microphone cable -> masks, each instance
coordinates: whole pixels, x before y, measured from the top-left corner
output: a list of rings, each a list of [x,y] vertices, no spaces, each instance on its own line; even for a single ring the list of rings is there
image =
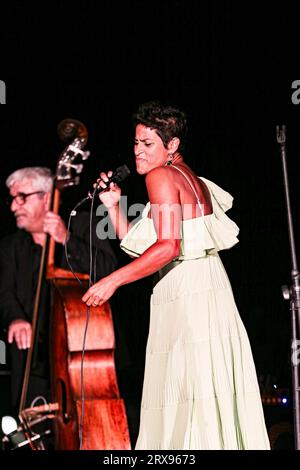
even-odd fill
[[[72,217],[74,217],[77,213],[77,209],[84,203],[88,200],[91,200],[91,204],[89,218],[89,280],[88,287],[90,288],[93,284],[93,277],[95,281],[96,272],[94,266],[94,277],[93,274],[93,244],[92,246],[93,238],[93,212],[95,196],[97,192],[97,188],[95,188],[91,198],[90,195],[86,197],[77,203],[70,213],[68,220],[67,229],[67,235],[66,240],[64,244],[66,261],[74,277],[79,283],[82,287],[83,284],[81,279],[77,275],[70,262],[69,257],[68,249],[67,247],[70,234],[70,229]],[[87,306],[87,315],[84,332],[83,339],[81,361],[80,375],[81,385],[81,416],[79,424],[79,450],[81,450],[83,442],[84,418],[84,405],[85,401],[84,386],[84,363],[85,349],[88,326],[90,318],[90,306]]]

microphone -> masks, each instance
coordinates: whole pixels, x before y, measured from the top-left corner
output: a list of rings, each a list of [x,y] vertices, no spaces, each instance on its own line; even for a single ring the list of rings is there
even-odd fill
[[[130,173],[130,171],[126,165],[121,165],[123,166],[118,167],[113,173],[111,177],[109,177],[107,182],[104,183],[108,186],[106,188],[102,188],[98,183],[97,187],[92,191],[89,191],[87,196],[80,200],[72,210],[70,213],[70,217],[77,215],[77,209],[83,204],[89,200],[94,198],[96,194],[98,194],[103,191],[105,191],[111,182],[120,182],[124,180]]]
[[[109,180],[105,182],[102,180],[106,185],[106,188],[102,188],[99,183],[97,186],[93,191],[88,193],[88,198],[92,199],[95,195],[100,193],[101,192],[106,190],[111,182],[118,183],[122,181],[130,174],[130,170],[128,169],[127,165],[123,165],[119,167],[113,172],[113,175],[107,179]]]

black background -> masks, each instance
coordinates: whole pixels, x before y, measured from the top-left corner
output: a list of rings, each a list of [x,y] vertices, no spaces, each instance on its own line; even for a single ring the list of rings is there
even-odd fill
[[[298,78],[299,42],[298,10],[292,1],[278,6],[252,2],[202,2],[194,0],[135,1],[117,3],[109,1],[87,1],[83,2],[55,1],[34,6],[33,2],[10,1],[1,7],[1,58],[0,79],[6,81],[7,105],[1,107],[0,143],[1,147],[1,224],[0,235],[4,236],[15,229],[14,221],[4,203],[6,193],[5,178],[17,168],[32,165],[48,166],[55,170],[57,160],[64,146],[57,136],[57,125],[64,118],[80,119],[86,126],[89,134],[88,148],[91,152],[78,187],[67,190],[63,197],[65,214],[90,189],[100,170],[113,169],[126,162],[132,174],[123,184],[124,194],[128,194],[128,204],[147,201],[143,179],[135,174],[130,117],[140,102],[156,98],[178,104],[186,110],[189,118],[189,138],[185,157],[196,173],[214,181],[234,196],[234,206],[229,215],[240,227],[239,245],[221,255],[232,283],[237,304],[249,335],[262,388],[269,382],[291,390],[290,343],[290,318],[289,305],[281,296],[281,284],[291,284],[291,267],[282,168],[279,147],[276,141],[276,125],[285,124],[287,128],[287,156],[296,245],[299,246],[299,151],[300,107],[292,103],[292,82]],[[120,289],[116,296],[119,320],[131,358],[131,373],[136,375],[137,396],[140,391],[149,316],[148,306],[151,280],[146,279]],[[125,256],[118,251],[120,262],[126,263]]]

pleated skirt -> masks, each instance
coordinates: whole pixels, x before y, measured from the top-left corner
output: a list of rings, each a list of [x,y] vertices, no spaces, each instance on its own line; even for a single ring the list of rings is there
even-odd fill
[[[217,254],[194,260],[184,261],[163,277],[155,287],[151,299],[150,327],[147,345],[139,434],[135,449],[162,450],[219,450],[250,449],[265,450],[270,448],[253,357],[247,334],[237,309],[229,280],[220,258]]]

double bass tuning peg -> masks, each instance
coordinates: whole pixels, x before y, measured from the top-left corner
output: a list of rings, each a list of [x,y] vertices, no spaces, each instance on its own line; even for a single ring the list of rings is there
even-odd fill
[[[88,135],[86,127],[80,121],[72,119],[65,119],[58,124],[58,134],[61,140],[65,142],[71,141],[70,142],[62,153],[57,165],[56,176],[56,181],[61,189],[65,187],[79,184],[79,177],[75,176],[82,172],[83,168],[83,164],[79,161],[87,160],[91,152],[83,149],[87,143]]]

